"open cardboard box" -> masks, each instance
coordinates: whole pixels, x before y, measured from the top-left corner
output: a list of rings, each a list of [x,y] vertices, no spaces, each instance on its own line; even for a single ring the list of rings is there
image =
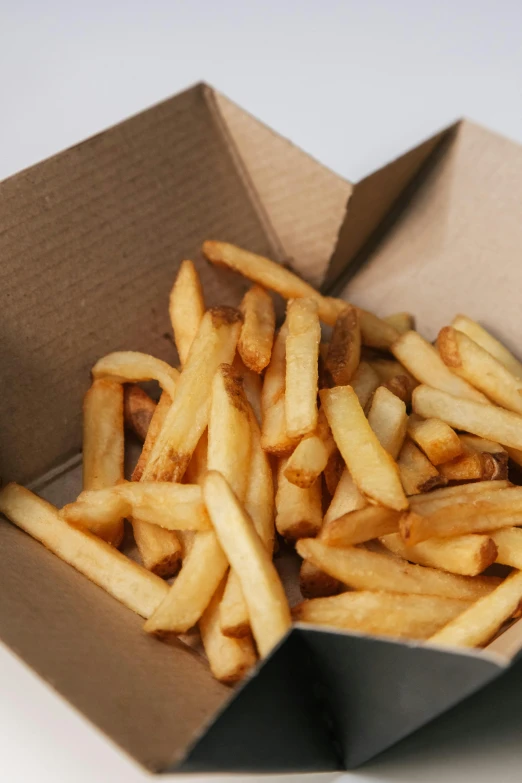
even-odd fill
[[[109,351],[131,348],[176,361],[167,318],[167,294],[181,259],[196,260],[209,304],[237,303],[247,284],[239,278],[205,264],[199,250],[205,237],[228,240],[287,263],[313,283],[382,314],[405,309],[417,314],[419,330],[430,338],[459,310],[481,321],[517,352],[522,248],[522,148],[467,121],[457,123],[357,184],[340,179],[204,84],[179,95],[0,184],[0,244],[1,272],[0,365],[2,382],[0,476],[28,484],[59,506],[75,497],[80,487],[81,403],[95,359]],[[236,692],[214,681],[203,659],[180,643],[165,646],[146,636],[138,618],[14,526],[0,520],[0,639],[134,758],[152,770],[261,771],[333,770],[357,766],[502,674],[522,649],[522,620],[482,651],[456,652],[298,626]]]

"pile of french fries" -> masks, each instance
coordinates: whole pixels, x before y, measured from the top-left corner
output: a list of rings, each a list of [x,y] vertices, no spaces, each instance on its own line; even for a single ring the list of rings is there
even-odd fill
[[[133,351],[113,353],[96,362],[84,403],[83,490],[77,499],[60,510],[19,485],[9,484],[0,491],[0,512],[146,620],[144,631],[164,639],[197,629],[213,675],[225,683],[237,682],[286,635],[293,621],[444,646],[483,646],[519,613],[522,597],[522,488],[510,483],[509,466],[522,465],[522,364],[484,328],[463,315],[441,330],[435,347],[415,331],[411,315],[402,312],[382,319],[338,299],[324,297],[290,271],[269,260],[226,243],[207,240],[202,249],[208,261],[239,272],[254,283],[239,306],[206,309],[198,275],[192,262],[184,260],[170,295],[170,315],[181,368]],[[293,548],[302,559],[300,574],[302,601],[291,609],[273,557]],[[124,478],[125,426],[144,442],[130,481]],[[140,562],[121,551],[125,519],[130,523]],[[287,300],[286,319],[277,331],[271,290]],[[162,389],[157,404],[138,384],[153,379]],[[497,562],[502,576],[483,573]]]

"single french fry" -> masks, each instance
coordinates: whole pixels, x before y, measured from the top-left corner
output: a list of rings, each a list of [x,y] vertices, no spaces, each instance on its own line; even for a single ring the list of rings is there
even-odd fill
[[[377,503],[399,510],[407,508],[408,503],[402,488],[397,465],[382,446],[369,424],[359,403],[356,394],[350,386],[321,390],[320,395],[322,404],[338,447],[355,482],[362,493]]]
[[[147,463],[153,446],[163,426],[167,414],[173,400],[165,390],[162,394],[151,419],[144,442],[141,453],[132,475],[132,481],[140,481]]]
[[[432,538],[416,545],[409,546],[405,544],[399,533],[391,533],[380,538],[381,543],[392,552],[413,563],[440,569],[453,573],[468,576],[475,576],[481,573],[494,562],[497,556],[497,548],[494,541],[494,532],[490,535],[468,535],[460,536],[450,539],[440,539]]]
[[[266,656],[288,631],[291,624],[289,606],[280,579],[269,555],[253,525],[252,521],[243,509],[226,480],[220,473],[209,470],[203,484],[203,492],[206,505],[217,536],[233,569],[238,575],[249,612],[252,631],[261,656]]]
[[[407,312],[398,312],[385,317],[382,319],[387,323],[394,327],[401,334],[415,329],[415,319],[413,315]]]
[[[320,318],[326,323],[333,326],[339,313],[346,307],[346,303],[341,300],[323,296],[307,283],[285,267],[262,256],[249,252],[231,244],[217,241],[208,240],[203,243],[203,254],[213,264],[231,269],[263,287],[278,293],[285,299],[304,298],[311,298],[317,300]]]
[[[164,391],[168,392],[173,399],[179,377],[179,372],[167,363],[148,354],[132,351],[123,351],[109,354],[98,360],[92,369],[92,375],[94,379],[105,378],[109,377],[121,383],[147,381],[156,380]]]
[[[362,509],[348,513],[328,523],[321,532],[321,540],[330,545],[341,547],[353,546],[387,534],[392,533],[398,530],[400,516],[402,512],[397,511],[381,506],[368,506]]]
[[[337,596],[305,601],[292,609],[293,621],[326,626],[369,634],[414,639],[427,639],[469,607],[470,602],[461,600],[428,595],[403,595],[395,593],[361,592],[346,592]]]
[[[438,508],[434,511],[422,504],[416,507],[401,519],[400,526],[401,535],[407,544],[416,544],[429,538],[449,538],[470,533],[484,533],[507,526],[519,524],[522,519],[522,487],[510,487],[505,489],[481,493],[473,497],[455,498],[455,504]]]
[[[280,456],[287,455],[295,449],[299,442],[299,438],[290,437],[287,433],[286,428],[285,395],[283,392],[278,401],[269,407],[263,414],[262,430],[262,443],[263,449],[269,453]]]
[[[403,445],[408,424],[408,420],[405,403],[382,385],[375,392],[368,414],[368,422],[384,449],[396,460]]]
[[[260,375],[245,366],[240,356],[236,355],[233,362],[234,369],[238,372],[242,379],[244,392],[249,403],[253,410],[259,425],[261,425],[262,419],[261,399],[262,391],[263,381]]]
[[[169,312],[174,338],[180,361],[182,366],[186,363],[192,343],[198,331],[205,312],[205,304],[199,276],[192,261],[183,260],[170,294],[169,307]]]
[[[218,680],[227,684],[233,684],[241,680],[255,664],[256,656],[253,644],[250,637],[238,639],[231,638],[223,634],[220,622],[220,606],[222,599],[225,581],[223,581],[200,618],[199,627],[202,641],[212,674]]]
[[[169,530],[208,530],[211,526],[202,498],[201,488],[195,485],[166,482],[145,482],[125,482],[109,488],[83,491],[76,501],[65,506],[61,513],[68,523],[82,525],[92,531],[96,528],[105,524],[110,524],[119,518],[129,516]]]
[[[388,350],[398,338],[400,335],[399,331],[392,325],[376,316],[372,313],[358,308],[362,342],[365,346],[380,349]]]
[[[300,591],[303,598],[316,598],[336,595],[341,590],[341,584],[339,580],[335,579],[319,569],[309,561],[303,559],[300,569]]]
[[[286,341],[286,367],[285,400],[286,431],[289,437],[294,438],[301,437],[312,432],[317,425],[318,353],[321,334],[316,300],[303,298],[291,300],[288,304],[287,311],[288,335]]]
[[[410,331],[400,336],[391,348],[392,353],[421,384],[425,384],[455,396],[477,402],[488,403],[488,399],[463,379],[455,375],[445,364],[439,355],[436,349],[416,332]]]
[[[413,413],[409,418],[408,425],[408,435],[412,440],[424,453],[432,464],[436,466],[454,459],[462,454],[462,444],[454,430],[445,423],[439,419],[431,418],[425,420]]]
[[[210,406],[211,389],[213,377],[220,364],[232,362],[235,352],[241,324],[241,316],[238,310],[228,307],[211,308],[203,317],[199,331],[194,340],[186,363],[180,376],[175,397],[166,417],[162,428],[151,451],[143,476],[147,480],[181,481],[193,452],[207,425]]]
[[[145,441],[148,429],[156,408],[156,402],[140,387],[135,384],[126,384],[124,387],[124,421],[126,426],[135,433],[141,441]]]
[[[275,312],[272,298],[268,292],[256,284],[244,296],[240,307],[244,320],[238,343],[238,351],[245,365],[254,372],[261,373],[265,368],[269,364],[274,340],[275,324]]]
[[[352,379],[350,384],[356,395],[363,410],[365,410],[370,402],[374,393],[380,384],[379,374],[366,362],[361,361],[357,370]]]
[[[338,315],[329,346],[325,364],[326,373],[332,378],[332,385],[347,385],[351,380],[360,362],[361,346],[361,332],[359,322],[359,314],[357,308],[351,305],[347,305],[346,309]]]
[[[84,398],[83,407],[83,489],[100,489],[113,486],[123,479],[124,473],[123,389],[121,384],[109,379],[94,380]],[[123,537],[124,525],[122,517],[117,517],[112,520],[95,526],[91,531],[115,547],[120,545]]]
[[[517,527],[507,527],[499,530],[491,531],[490,535],[497,548],[496,562],[505,565],[522,570],[522,529]]]
[[[487,330],[471,319],[463,315],[457,315],[452,323],[453,328],[465,334],[499,361],[517,378],[522,378],[522,363],[514,357],[512,353],[499,341],[490,334]]]
[[[413,496],[409,499],[411,508],[414,509],[419,506],[432,511],[438,510],[440,508],[460,502],[459,498],[463,498],[462,503],[472,499],[472,497],[481,495],[486,492],[498,491],[512,486],[510,482],[506,480],[489,480],[469,484],[457,485],[435,489],[427,494],[422,494]]]
[[[161,603],[144,626],[145,631],[161,638],[186,632],[196,624],[209,604],[228,568],[228,561],[219,544],[213,531],[199,533],[195,536],[191,547],[183,562],[180,572]]]
[[[342,548],[332,547],[317,539],[302,539],[296,543],[296,550],[304,559],[308,559],[319,568],[345,584],[357,590],[381,591],[435,595],[462,600],[474,601],[492,591],[500,581],[493,577],[478,577],[472,578],[460,576],[417,565],[410,564],[396,558],[359,548],[352,547]]]
[[[516,613],[520,606],[522,599],[522,573],[514,570],[507,579],[488,595],[480,599],[461,614],[428,639],[428,643],[435,646],[454,647],[475,647],[484,645],[493,637],[502,624]]]
[[[425,418],[435,417],[444,421],[452,427],[498,442],[505,446],[515,449],[522,449],[522,417],[515,413],[491,405],[454,397],[450,394],[428,386],[422,385],[415,389],[412,400],[414,412]]]
[[[318,533],[322,524],[322,508],[321,485],[319,478],[309,488],[301,488],[288,481],[285,474],[288,463],[287,459],[281,459],[278,466],[277,477],[277,490],[275,498],[276,516],[275,524],[280,535],[287,539],[295,540],[304,536],[312,536]]]
[[[125,556],[113,547],[86,531],[70,525],[62,518],[55,507],[21,486],[11,483],[0,490],[0,510],[10,521],[43,544],[47,548],[133,611],[145,618],[153,614],[168,592],[168,586],[164,581]]]
[[[451,327],[445,327],[438,334],[437,345],[441,358],[451,371],[468,382],[483,393],[491,400],[501,406],[522,415],[522,380],[513,375],[501,362],[496,359],[486,350],[476,343],[465,334]]]
[[[345,468],[340,479],[324,518],[323,531],[334,520],[348,513],[364,508],[366,504],[366,500],[359,490],[349,471]]]
[[[303,438],[287,461],[285,471],[285,476],[287,480],[299,487],[304,489],[308,488],[316,481],[327,465],[328,459],[328,454],[325,446],[321,438],[315,434]]]
[[[462,451],[461,455],[450,461],[439,465],[438,469],[441,475],[448,481],[457,481],[461,482],[477,480],[486,480],[491,472],[491,470],[486,468],[485,461],[481,453],[471,450],[462,443]]]

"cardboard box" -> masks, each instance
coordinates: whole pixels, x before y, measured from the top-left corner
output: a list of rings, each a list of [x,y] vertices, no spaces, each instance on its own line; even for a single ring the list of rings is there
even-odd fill
[[[205,237],[228,240],[287,263],[312,282],[383,314],[407,308],[417,314],[419,330],[431,338],[460,309],[485,323],[516,352],[518,345],[522,183],[522,148],[467,121],[457,123],[359,183],[352,184],[333,174],[204,84],[179,95],[0,184],[0,257],[2,261],[0,364],[2,383],[0,476],[28,484],[59,506],[74,498],[79,490],[82,400],[95,359],[107,352],[132,347],[175,362],[167,315],[168,292],[180,261],[187,256],[196,260],[209,303],[238,303],[245,281],[205,264],[199,250]],[[4,519],[0,523],[0,639],[129,754],[151,770],[260,771],[334,770],[357,766],[502,674],[522,650],[522,623],[515,624],[484,651],[456,652],[297,626],[250,678],[234,692],[213,680],[204,661],[186,646],[159,644],[142,632],[142,621]]]

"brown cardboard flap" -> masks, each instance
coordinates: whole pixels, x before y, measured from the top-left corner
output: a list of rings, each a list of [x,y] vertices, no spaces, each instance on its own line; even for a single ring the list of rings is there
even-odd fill
[[[395,208],[400,208],[400,202],[410,194],[410,190],[442,144],[456,128],[458,124],[447,128],[354,185],[352,194],[348,203],[344,221],[340,229],[338,239],[323,287],[327,290],[344,273],[350,274],[351,266],[363,263],[365,259],[357,259],[358,254],[363,250],[370,239],[375,237],[376,232],[384,230],[383,222]]]

